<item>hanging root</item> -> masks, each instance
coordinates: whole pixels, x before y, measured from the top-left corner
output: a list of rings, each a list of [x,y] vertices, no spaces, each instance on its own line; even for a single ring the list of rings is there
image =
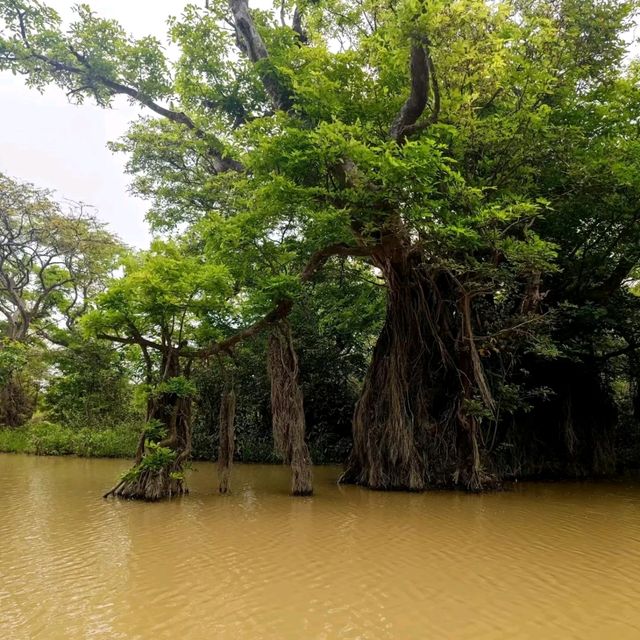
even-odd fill
[[[292,475],[291,491],[293,495],[309,495],[313,494],[311,460],[305,437],[305,421],[303,405],[303,396],[299,381],[298,359],[294,347],[289,323],[285,320],[281,320],[272,330],[269,339],[268,366],[271,383],[271,400],[274,446],[277,454],[287,463],[291,465]]]
[[[476,394],[485,410],[495,413],[495,404],[477,348],[472,322],[471,295],[462,288],[459,306],[461,326],[460,331],[460,339],[457,344],[458,375],[460,382],[460,396],[457,409],[458,429],[458,466],[453,476],[454,485],[460,484],[469,491],[478,492],[484,489],[497,487],[498,483],[495,476],[486,472],[482,463],[481,446],[481,434],[478,420],[469,407],[476,401]]]
[[[225,388],[222,395],[219,418],[219,447],[218,462],[219,490],[223,495],[229,491],[230,475],[233,459],[234,449],[236,397],[233,389]]]
[[[459,486],[471,492],[479,492],[489,489],[496,489],[501,486],[495,475],[487,472],[482,462],[481,445],[477,420],[468,414],[461,408],[458,413],[459,427],[458,460],[458,465],[452,476],[454,486]]]
[[[449,271],[431,268],[418,257],[407,254],[403,261],[378,263],[387,283],[387,311],[384,325],[377,341],[353,419],[353,448],[340,482],[359,484],[373,489],[419,491],[428,486],[460,487],[473,491],[496,485],[496,481],[486,469],[487,459],[479,416],[495,412],[495,403],[476,344],[473,330],[471,296]]]

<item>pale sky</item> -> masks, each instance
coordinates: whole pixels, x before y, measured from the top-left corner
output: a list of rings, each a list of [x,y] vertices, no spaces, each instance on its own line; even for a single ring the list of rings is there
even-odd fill
[[[146,246],[150,236],[144,219],[147,203],[128,194],[129,177],[124,172],[125,154],[112,154],[105,146],[108,141],[118,139],[126,130],[129,123],[140,111],[122,98],[118,98],[111,109],[100,109],[88,100],[81,106],[70,105],[62,89],[50,88],[42,95],[35,90],[26,88],[21,77],[5,72],[0,75],[0,171],[14,178],[33,183],[37,186],[55,190],[57,198],[81,201],[97,207],[99,218],[109,223],[110,229],[128,244],[140,247]],[[170,15],[179,15],[187,0],[89,0],[89,4],[100,16],[117,18],[126,30],[137,36],[153,34],[166,43],[166,18]],[[76,0],[48,0],[47,4],[59,11],[65,19]]]

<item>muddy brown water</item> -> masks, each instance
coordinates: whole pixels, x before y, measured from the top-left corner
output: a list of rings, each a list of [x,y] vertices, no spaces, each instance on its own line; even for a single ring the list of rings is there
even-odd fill
[[[289,498],[287,469],[275,466],[241,465],[234,467],[232,496],[222,497],[215,492],[215,466],[200,463],[190,475],[191,496],[176,501],[154,504],[101,500],[100,495],[128,465],[126,461],[0,455],[0,637],[4,640],[104,640],[316,639],[614,639],[640,639],[640,484],[631,481],[591,484],[520,484],[514,491],[480,496],[440,492],[420,494],[382,493],[335,485],[338,468],[315,469],[316,495],[312,498]]]

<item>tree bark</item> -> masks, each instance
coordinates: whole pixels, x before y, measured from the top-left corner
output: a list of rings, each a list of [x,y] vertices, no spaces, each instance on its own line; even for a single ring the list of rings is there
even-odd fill
[[[290,464],[292,473],[291,494],[301,496],[313,494],[311,459],[305,439],[305,421],[302,390],[299,381],[298,359],[294,347],[289,322],[285,319],[274,326],[269,337],[268,367],[271,383],[271,402],[274,444],[277,453],[285,463]]]
[[[230,484],[230,475],[233,462],[235,439],[235,421],[236,399],[235,393],[233,389],[225,388],[222,395],[221,402],[219,420],[219,449],[218,460],[219,492],[224,494],[229,492]]]
[[[191,452],[191,398],[171,392],[162,392],[150,402],[147,425],[155,431],[159,425],[167,436],[158,441],[146,432],[142,434],[134,465],[104,497],[117,497],[153,501],[182,495],[189,493],[184,480],[184,468]],[[177,349],[169,348],[163,355],[163,380],[167,381],[181,374]]]
[[[473,491],[495,484],[495,478],[484,470],[484,452],[479,435],[478,420],[469,409],[471,399],[489,404],[490,394],[473,338],[468,295],[445,271],[430,269],[419,252],[407,250],[377,261],[387,283],[387,308],[385,322],[376,344],[353,419],[353,448],[341,480],[375,489],[420,491],[429,486],[460,486]]]

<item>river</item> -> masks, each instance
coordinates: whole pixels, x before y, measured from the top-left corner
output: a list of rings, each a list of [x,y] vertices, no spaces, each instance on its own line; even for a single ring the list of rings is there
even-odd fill
[[[640,484],[629,481],[609,483],[520,484],[512,491],[479,496],[444,492],[418,494],[382,493],[335,485],[338,468],[315,468],[316,495],[311,498],[288,497],[288,469],[276,466],[238,465],[233,470],[231,496],[217,495],[214,465],[198,464],[190,474],[191,495],[179,500],[155,504],[102,500],[100,495],[129,464],[125,461],[0,455],[0,637],[4,640],[62,640],[339,639],[616,639],[640,639]]]

